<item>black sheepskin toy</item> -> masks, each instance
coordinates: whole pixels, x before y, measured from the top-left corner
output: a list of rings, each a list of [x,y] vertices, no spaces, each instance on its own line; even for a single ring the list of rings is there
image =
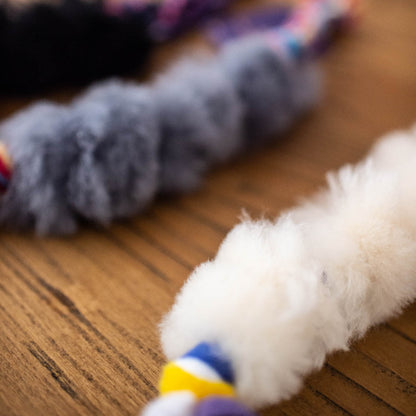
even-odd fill
[[[168,41],[194,26],[199,22],[216,14],[227,7],[233,0],[116,0],[33,0],[23,5],[19,0],[0,0],[0,95],[36,93],[58,85],[80,85],[109,76],[118,75],[127,75],[136,73],[147,59],[150,50],[162,41]]]
[[[0,94],[23,94],[39,92],[48,87],[65,84],[80,85],[111,75],[125,73],[139,68],[145,62],[152,44],[147,32],[147,22],[152,19],[153,9],[147,8],[145,13],[131,13],[118,17],[104,13],[100,2],[77,0],[62,0],[58,5],[36,2],[13,13],[4,1],[0,6]]]

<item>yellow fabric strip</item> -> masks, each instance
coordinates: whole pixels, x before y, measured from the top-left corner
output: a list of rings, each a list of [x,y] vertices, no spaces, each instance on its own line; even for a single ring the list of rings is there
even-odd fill
[[[0,143],[0,157],[9,169],[10,167],[11,169],[12,163],[9,154],[5,145],[1,142]]]
[[[169,363],[164,367],[159,386],[160,395],[163,395],[178,391],[191,391],[199,399],[200,399],[213,395],[226,396],[231,397],[235,395],[233,387],[229,384],[224,382],[213,382],[201,379],[185,371],[174,363]]]

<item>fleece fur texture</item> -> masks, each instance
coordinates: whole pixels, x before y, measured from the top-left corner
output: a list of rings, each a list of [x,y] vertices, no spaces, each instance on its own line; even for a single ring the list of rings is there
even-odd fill
[[[0,94],[24,94],[38,92],[47,88],[63,84],[82,85],[107,76],[126,73],[138,69],[146,60],[153,43],[148,33],[148,26],[156,12],[156,8],[147,7],[145,11],[140,13],[129,13],[122,16],[112,16],[106,13],[101,2],[93,0],[61,0],[57,2],[49,2],[35,1],[21,8],[15,7],[7,1],[0,2]]]
[[[9,189],[0,201],[0,223],[15,228],[34,228],[39,234],[75,232],[79,218],[106,225],[115,219],[130,216],[143,210],[158,193],[171,193],[189,191],[199,185],[205,172],[214,165],[225,161],[252,147],[261,145],[272,138],[278,138],[298,117],[318,100],[319,83],[315,68],[308,63],[291,63],[283,61],[273,50],[266,47],[262,39],[255,37],[232,42],[221,54],[219,58],[183,61],[147,87],[114,81],[96,85],[68,106],[63,106],[45,102],[36,104],[8,120],[0,126],[0,137],[9,151],[13,164],[13,174]]]
[[[299,390],[304,376],[323,365],[326,354],[338,349],[347,349],[351,341],[361,336],[372,326],[393,316],[416,297],[416,216],[414,210],[416,199],[416,177],[414,173],[414,160],[416,156],[416,129],[406,132],[395,132],[376,145],[366,160],[356,166],[347,166],[328,176],[329,187],[310,201],[284,214],[274,222],[247,220],[234,228],[224,240],[215,259],[203,264],[196,269],[180,292],[172,309],[162,323],[162,344],[168,359],[175,359],[201,342],[217,342],[233,363],[238,395],[247,404],[256,407],[272,404],[288,398]]]
[[[162,41],[169,40],[211,17],[227,7],[231,0],[189,0],[168,2],[148,0],[143,1],[73,0],[34,0],[23,4],[15,0],[0,0],[0,94],[25,94],[37,92],[59,85],[82,85],[102,78],[119,74],[136,73],[146,61],[150,51]]]

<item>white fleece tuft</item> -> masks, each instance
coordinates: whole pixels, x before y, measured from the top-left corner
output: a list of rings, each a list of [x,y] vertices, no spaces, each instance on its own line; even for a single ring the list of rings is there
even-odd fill
[[[236,376],[236,388],[241,399],[249,405],[256,407],[275,403],[296,393],[301,386],[303,376],[322,365],[328,352],[338,349],[346,349],[351,340],[361,335],[371,326],[392,316],[416,296],[416,135],[414,130],[407,133],[401,132],[391,134],[375,147],[369,158],[355,167],[346,166],[337,173],[328,175],[329,190],[319,194],[309,202],[288,212],[275,222],[247,220],[235,227],[224,240],[215,259],[203,264],[196,269],[178,295],[174,306],[162,323],[162,344],[168,359],[175,359],[202,341],[217,342],[231,360]]]
[[[155,400],[148,405],[144,411],[141,416],[192,416],[193,414],[194,408],[197,401],[195,396],[191,392],[185,391],[178,392],[172,393],[163,396]]]

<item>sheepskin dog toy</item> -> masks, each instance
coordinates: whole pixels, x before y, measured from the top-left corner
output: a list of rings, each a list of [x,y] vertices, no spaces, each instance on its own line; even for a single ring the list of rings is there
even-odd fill
[[[0,94],[33,93],[61,84],[80,85],[108,76],[136,71],[146,62],[150,51],[162,41],[169,40],[191,27],[226,8],[231,0],[29,0],[0,0]]]
[[[409,131],[392,133],[377,143],[367,158],[356,166],[348,165],[328,175],[328,188],[307,202],[285,213],[275,221],[253,221],[246,219],[228,234],[214,259],[203,264],[195,270],[178,295],[175,304],[160,326],[163,350],[171,361],[164,369],[160,385],[161,396],[144,411],[145,416],[247,416],[253,414],[240,403],[255,408],[275,404],[294,395],[300,389],[304,375],[322,367],[327,354],[337,350],[347,350],[350,343],[359,338],[371,327],[392,317],[416,297],[416,180],[414,176],[414,162],[416,155],[416,127]]]
[[[0,223],[11,228],[33,228],[40,234],[62,234],[75,232],[80,218],[100,224],[107,224],[116,219],[131,216],[141,211],[160,193],[176,193],[194,189],[211,166],[224,162],[246,150],[263,145],[289,128],[301,115],[315,104],[319,96],[319,78],[309,59],[323,39],[351,15],[355,2],[350,0],[308,0],[301,3],[283,25],[238,39],[226,44],[217,57],[200,61],[189,60],[180,63],[150,86],[142,86],[116,81],[111,81],[94,86],[67,106],[45,102],[37,103],[6,121],[0,127],[0,142],[3,148],[2,188],[5,192],[0,201]]]

